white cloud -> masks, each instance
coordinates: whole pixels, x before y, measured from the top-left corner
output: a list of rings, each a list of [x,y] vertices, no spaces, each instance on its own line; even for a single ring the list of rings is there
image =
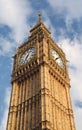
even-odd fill
[[[76,108],[74,109],[75,115],[75,119],[77,120],[75,120],[77,128],[77,130],[81,130],[82,128],[82,109],[78,108]]]
[[[67,38],[62,38],[62,36],[59,40],[59,44],[62,44],[62,48],[66,54],[67,59],[69,62],[69,71],[71,82],[71,95],[73,103],[75,118],[77,130],[81,130],[82,129],[82,125],[81,120],[82,122],[82,108],[79,108],[79,106],[76,106],[74,103],[77,101],[82,102],[82,83],[81,85],[82,79],[82,44],[81,44],[82,42],[82,41],[81,41],[76,38],[71,41],[69,38],[65,39]]]
[[[1,24],[5,24],[6,22],[7,25],[11,26],[11,27],[23,22],[23,21],[27,14],[28,16],[30,13],[30,3],[29,5],[28,1],[24,0],[25,1],[19,0],[0,0],[0,20],[1,18],[0,22]]]
[[[9,38],[14,40],[14,43],[10,41],[8,40],[10,39],[6,39],[6,34],[5,37],[1,37],[0,40],[4,41],[3,42],[2,44],[0,41],[0,45],[1,47],[3,43],[4,47],[3,49],[2,47],[3,54],[5,50],[6,52],[7,50],[7,48],[6,49],[5,46],[6,44],[6,47],[8,47],[8,52],[10,48],[10,52],[12,47],[12,50],[15,43],[15,47],[18,42],[22,43],[21,42],[25,39],[23,38],[26,38],[28,30],[29,30],[29,25],[27,23],[28,19],[26,18],[30,18],[29,17],[32,12],[32,9],[29,2],[30,1],[24,0],[25,1],[21,0],[0,0],[0,26],[2,26],[7,25],[11,30],[11,31],[8,35]],[[1,51],[0,53],[2,53]],[[11,45],[12,44],[14,45]]]
[[[47,0],[53,8],[55,10],[59,13],[62,13],[63,12],[67,14],[72,18],[81,18],[82,16],[82,0],[77,0],[79,1],[75,0],[77,1],[73,0]]]
[[[6,91],[5,97],[3,101],[5,104],[4,110],[3,113],[3,117],[1,119],[0,126],[0,130],[6,130],[7,120],[8,114],[8,110],[10,98],[10,87],[9,89],[7,86]]]
[[[8,54],[9,56],[13,51],[13,47],[14,49],[16,45],[13,41],[12,43],[7,39],[3,37],[0,37],[0,55],[2,55],[3,56]]]

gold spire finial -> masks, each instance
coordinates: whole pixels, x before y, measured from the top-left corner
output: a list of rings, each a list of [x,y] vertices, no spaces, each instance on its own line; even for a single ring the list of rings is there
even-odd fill
[[[39,10],[38,17],[38,23],[42,22],[42,14]]]

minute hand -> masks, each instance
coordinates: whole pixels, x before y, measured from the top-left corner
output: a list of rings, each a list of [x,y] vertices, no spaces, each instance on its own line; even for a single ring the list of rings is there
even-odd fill
[[[27,54],[27,57],[26,55],[25,60],[28,58],[29,54]]]

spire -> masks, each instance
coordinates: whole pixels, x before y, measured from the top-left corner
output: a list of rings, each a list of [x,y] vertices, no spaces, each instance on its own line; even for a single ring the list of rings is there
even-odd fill
[[[42,14],[39,10],[38,17],[38,23],[41,23],[42,21]]]

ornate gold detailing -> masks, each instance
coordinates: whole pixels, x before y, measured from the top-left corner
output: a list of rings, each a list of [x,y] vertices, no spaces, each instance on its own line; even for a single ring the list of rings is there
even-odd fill
[[[50,36],[50,32],[43,23],[42,20],[42,16],[40,12],[38,15],[38,22],[34,27],[34,28],[30,30],[30,35],[28,39],[24,44],[19,47],[17,53],[14,57],[14,65],[12,75],[12,81],[11,79],[12,85],[12,91],[9,110],[8,121],[7,126],[7,130],[75,130],[74,120],[72,108],[70,98],[70,82],[67,70],[66,62],[66,58],[64,53],[60,47],[54,42]],[[27,50],[32,47],[36,47],[36,55],[34,59],[29,62],[20,66],[18,63],[21,56],[25,50]],[[63,68],[59,67],[52,59],[50,55],[50,48],[54,48],[62,58],[65,64]]]

